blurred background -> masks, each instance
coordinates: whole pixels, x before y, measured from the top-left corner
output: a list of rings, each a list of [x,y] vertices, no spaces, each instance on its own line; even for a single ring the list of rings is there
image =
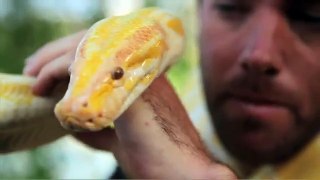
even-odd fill
[[[197,69],[198,56],[197,43],[197,30],[198,26],[196,8],[196,0],[44,0],[0,0],[0,72],[20,74],[23,68],[25,59],[46,43],[56,39],[90,27],[93,23],[105,17],[113,15],[121,15],[143,7],[157,6],[167,10],[180,17],[184,22],[187,34],[187,43],[185,52],[180,61],[168,71],[168,76],[178,93],[182,98],[190,86],[191,82],[196,81],[199,76]],[[116,166],[116,162],[112,155],[106,152],[97,151],[84,146],[71,137],[65,137],[47,145],[28,151],[18,152],[4,155],[0,155],[0,179],[101,179],[107,179],[114,170]]]

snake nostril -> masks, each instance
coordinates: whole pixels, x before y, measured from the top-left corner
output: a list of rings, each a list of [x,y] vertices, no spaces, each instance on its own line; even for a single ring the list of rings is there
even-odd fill
[[[86,102],[81,105],[85,108],[88,107],[88,103]]]

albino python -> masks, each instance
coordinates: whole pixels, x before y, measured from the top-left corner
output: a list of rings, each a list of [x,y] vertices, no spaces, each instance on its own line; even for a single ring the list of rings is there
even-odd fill
[[[34,147],[53,140],[69,132],[60,126],[61,123],[66,129],[96,131],[111,125],[140,95],[152,82],[155,78],[165,71],[180,55],[184,46],[184,32],[181,20],[157,8],[146,8],[125,16],[117,16],[103,19],[92,26],[79,44],[74,61],[70,68],[70,82],[64,97],[60,100],[61,96],[49,97],[37,97],[32,94],[31,88],[36,79],[19,75],[0,74],[0,152],[9,152]]]

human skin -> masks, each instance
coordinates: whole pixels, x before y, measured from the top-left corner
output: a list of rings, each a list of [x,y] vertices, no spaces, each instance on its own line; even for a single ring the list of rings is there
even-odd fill
[[[319,1],[286,0],[204,0],[200,6],[201,32],[201,61],[207,102],[219,137],[228,151],[243,163],[254,166],[266,163],[282,163],[291,157],[310,141],[318,133],[320,126],[320,32]]]

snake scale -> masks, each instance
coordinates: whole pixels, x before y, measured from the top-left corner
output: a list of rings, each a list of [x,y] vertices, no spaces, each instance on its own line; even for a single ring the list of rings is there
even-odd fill
[[[70,81],[64,96],[40,97],[33,95],[31,88],[36,78],[18,75],[0,73],[0,152],[9,152],[34,147],[49,142],[62,136],[72,130],[82,130],[97,131],[109,126],[126,110],[155,79],[175,62],[182,52],[184,47],[184,32],[182,23],[178,18],[157,8],[145,8],[124,16],[114,16],[99,21],[90,28],[78,46],[74,61],[69,69]]]

